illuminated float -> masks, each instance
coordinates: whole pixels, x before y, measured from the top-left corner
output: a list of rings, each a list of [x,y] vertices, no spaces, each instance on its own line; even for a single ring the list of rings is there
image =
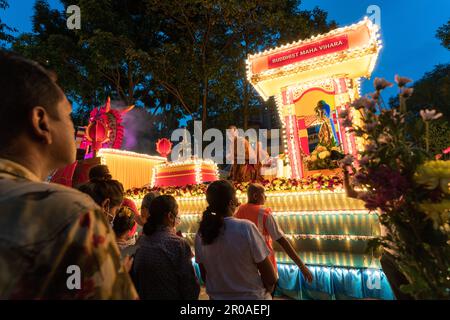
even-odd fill
[[[358,123],[359,113],[350,107],[350,103],[359,96],[360,77],[369,77],[375,65],[381,45],[377,26],[367,19],[356,24],[334,30],[326,34],[313,37],[249,56],[247,60],[247,73],[249,81],[265,100],[274,95],[283,127],[283,138],[291,169],[291,179],[276,179],[265,182],[267,201],[266,205],[273,209],[274,217],[303,260],[313,272],[314,280],[312,284],[306,283],[293,263],[275,243],[275,249],[278,262],[279,282],[279,293],[295,299],[393,299],[393,295],[379,262],[379,253],[367,250],[368,242],[381,234],[377,214],[366,209],[362,201],[347,197],[342,186],[342,179],[338,169],[323,168],[318,171],[307,165],[313,163],[314,157],[326,157],[330,151],[356,155],[364,142],[345,129],[337,115],[342,110],[347,110],[352,114],[354,122]],[[192,246],[202,212],[206,209],[205,185],[192,185],[181,188],[155,188],[162,192],[176,195],[182,219],[180,228]],[[128,190],[128,196],[134,197],[138,204],[145,193],[153,189],[136,189]],[[241,202],[246,202],[246,183],[236,184]]]

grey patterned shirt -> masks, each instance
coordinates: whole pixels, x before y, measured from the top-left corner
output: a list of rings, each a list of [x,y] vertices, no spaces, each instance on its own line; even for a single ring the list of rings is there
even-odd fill
[[[144,235],[140,238],[138,243],[139,247],[136,254],[131,274],[136,288],[141,299],[152,300],[194,300],[198,299],[200,288],[196,278],[192,263],[192,252],[187,241],[174,233],[168,228],[161,228],[150,236]]]

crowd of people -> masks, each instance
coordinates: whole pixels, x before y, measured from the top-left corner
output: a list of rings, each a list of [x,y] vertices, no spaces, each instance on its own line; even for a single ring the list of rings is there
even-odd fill
[[[106,166],[100,165],[90,169],[88,183],[72,188],[44,182],[51,172],[75,161],[74,128],[71,117],[72,108],[62,89],[58,86],[56,76],[38,64],[13,53],[0,51],[0,299],[198,299],[201,281],[206,284],[206,292],[211,299],[271,299],[278,279],[272,241],[277,241],[299,267],[306,281],[312,281],[312,275],[287,240],[271,214],[271,210],[264,207],[264,187],[256,184],[250,186],[248,193],[248,204],[240,205],[236,197],[236,191],[230,182],[222,180],[211,183],[206,192],[208,206],[203,214],[195,240],[194,254],[189,244],[176,229],[180,222],[177,200],[171,196],[152,193],[145,195],[139,213],[133,200],[124,198],[123,184],[113,178]],[[80,286],[67,285],[74,265],[79,268]],[[202,281],[197,278],[193,265],[194,258],[199,267]]]

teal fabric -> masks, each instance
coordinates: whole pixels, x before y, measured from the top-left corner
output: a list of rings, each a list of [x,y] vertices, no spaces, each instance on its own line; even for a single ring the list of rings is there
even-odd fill
[[[338,300],[361,299],[374,299],[393,300],[395,299],[386,277],[382,270],[378,269],[364,268],[349,268],[329,266],[308,266],[313,274],[314,279],[311,284],[307,283],[296,265],[288,264],[278,264],[278,271],[279,279],[275,293],[276,296],[286,296],[296,300]],[[200,283],[204,285],[201,280],[199,267],[193,258],[193,266]]]

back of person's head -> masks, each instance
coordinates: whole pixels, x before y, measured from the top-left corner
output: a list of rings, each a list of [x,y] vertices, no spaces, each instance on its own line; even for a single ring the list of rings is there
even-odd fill
[[[260,185],[262,184],[255,183],[251,183],[248,187],[247,192],[248,203],[257,203],[259,204],[262,200],[261,198],[263,197],[265,190],[264,186]]]
[[[200,223],[199,232],[200,235],[204,244],[212,244],[219,235],[224,225],[224,217],[228,216],[233,209],[237,206],[236,191],[233,185],[229,182],[225,180],[221,180],[211,183],[208,187],[206,193],[206,198],[208,205],[207,209],[204,212]]]
[[[73,124],[70,117],[71,107],[60,87],[56,83],[56,75],[46,70],[37,63],[14,53],[0,50],[0,152],[7,154],[21,150],[25,153],[30,149],[23,149],[24,145],[16,146],[19,137],[26,137],[27,141],[38,146],[37,150],[47,155],[48,170],[53,170],[75,161],[76,150]]]
[[[143,208],[149,209],[150,207],[151,202],[156,198],[160,196],[160,193],[156,191],[152,191],[154,192],[150,192],[145,195],[142,201],[141,206]]]
[[[167,195],[163,195],[157,197],[151,202],[149,210],[151,214],[148,219],[144,226],[143,231],[147,236],[151,235],[155,232],[161,227],[168,227],[167,222],[171,220],[175,221],[178,211],[178,206],[176,200],[173,196]]]
[[[110,220],[114,219],[115,211],[122,203],[124,196],[124,190],[123,186],[119,181],[115,180],[97,180],[95,179],[85,184],[80,186],[79,189],[80,191],[89,195],[98,205],[102,207],[104,211],[108,216]]]
[[[123,206],[117,211],[117,212],[113,221],[113,229],[117,237],[121,237],[128,233],[134,228],[135,224],[135,214],[129,207]]]
[[[104,165],[96,165],[89,170],[89,180],[93,180],[97,179],[98,180],[111,180],[112,178],[108,166]]]

